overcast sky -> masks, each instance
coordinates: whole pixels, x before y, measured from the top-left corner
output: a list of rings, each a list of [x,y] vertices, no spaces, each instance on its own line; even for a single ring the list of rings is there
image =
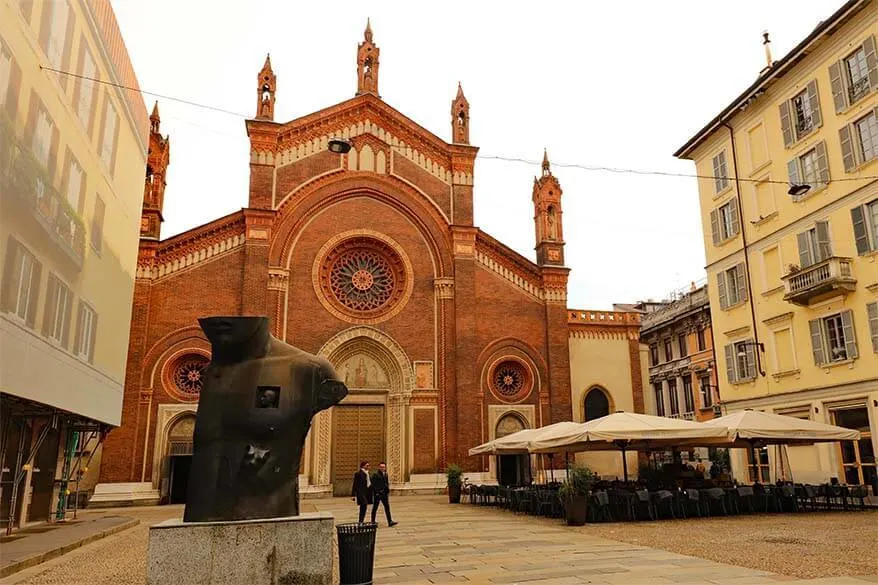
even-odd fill
[[[244,117],[255,116],[256,76],[268,51],[278,80],[275,121],[285,122],[352,97],[356,90],[356,51],[368,15],[380,53],[379,91],[386,102],[445,140],[450,140],[450,104],[460,80],[471,107],[471,142],[485,155],[526,158],[534,165],[477,158],[475,186],[475,224],[518,252],[535,259],[531,187],[545,145],[553,163],[692,173],[694,164],[674,159],[672,153],[755,80],[765,61],[760,33],[770,30],[775,60],[780,58],[842,4],[841,0],[738,0],[732,4],[713,1],[542,2],[430,2],[149,0],[112,0],[142,90],[241,113],[235,116],[160,98],[162,131],[171,135],[171,161],[166,192],[164,238],[247,206],[249,169]],[[571,268],[568,306],[608,310],[613,303],[665,297],[672,290],[704,277],[704,252],[695,179],[599,172],[554,166],[562,186],[567,265]],[[150,110],[155,97],[145,95]]]

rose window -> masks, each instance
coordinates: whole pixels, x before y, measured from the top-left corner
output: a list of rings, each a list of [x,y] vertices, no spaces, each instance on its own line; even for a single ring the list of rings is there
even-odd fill
[[[180,361],[173,370],[173,381],[179,391],[186,395],[190,395],[194,396],[199,394],[203,387],[204,371],[208,363],[206,359],[200,356],[191,356]]]
[[[523,364],[516,361],[505,361],[498,365],[494,370],[492,378],[492,383],[495,391],[503,397],[514,397],[520,394],[522,391],[527,389],[528,379],[528,374]]]
[[[387,244],[376,239],[365,237],[359,237],[344,241],[329,253],[323,262],[321,287],[328,300],[339,309],[352,316],[376,316],[390,309],[403,294],[405,275],[402,261],[396,251]]]

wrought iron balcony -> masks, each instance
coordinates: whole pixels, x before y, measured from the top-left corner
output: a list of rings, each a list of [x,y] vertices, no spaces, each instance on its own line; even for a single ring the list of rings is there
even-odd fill
[[[852,104],[866,95],[869,91],[871,89],[869,79],[868,77],[863,77],[856,82],[852,83],[849,87],[849,100]]]
[[[806,306],[829,295],[854,291],[856,286],[856,280],[852,274],[852,264],[850,258],[834,256],[803,269],[795,270],[782,277],[785,289],[784,299],[794,304]]]
[[[28,211],[77,269],[82,268],[85,246],[85,226],[78,214],[52,185],[51,178],[47,170],[18,138],[10,121],[4,116],[0,116],[0,196],[5,201],[16,202]]]
[[[796,124],[796,128],[797,136],[801,137],[810,132],[813,128],[813,119],[810,115],[801,118],[797,120]]]

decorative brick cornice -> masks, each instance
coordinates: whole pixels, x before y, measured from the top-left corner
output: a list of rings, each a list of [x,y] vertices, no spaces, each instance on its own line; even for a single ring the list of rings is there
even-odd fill
[[[437,297],[441,300],[454,299],[454,277],[440,277],[434,279],[434,287]]]
[[[279,267],[270,267],[268,275],[268,290],[274,290],[284,292],[288,291],[289,270]]]
[[[566,306],[567,294],[567,286],[569,274],[569,269],[558,267],[542,267],[542,277],[544,293],[546,302],[555,304],[562,303]]]
[[[616,339],[628,339],[639,340],[640,321],[641,317],[639,313],[631,312],[568,309],[568,330],[571,338]]]
[[[509,248],[479,229],[476,236],[476,258],[480,265],[510,282],[521,290],[539,300],[545,300],[541,270],[537,265]]]

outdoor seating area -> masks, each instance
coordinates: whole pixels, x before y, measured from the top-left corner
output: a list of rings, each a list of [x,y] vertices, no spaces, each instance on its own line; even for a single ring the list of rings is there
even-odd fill
[[[592,477],[589,471],[567,465],[566,473],[558,469],[559,476],[582,475],[566,483],[553,481],[542,484],[506,485],[463,485],[462,501],[473,505],[498,507],[519,514],[571,519],[568,507],[575,505],[584,510],[578,514],[587,522],[649,520],[765,513],[799,513],[809,511],[843,511],[866,510],[870,486],[839,484],[836,479],[819,485],[796,483],[787,478],[774,483],[740,483],[726,473],[708,478],[703,474],[673,473],[674,466],[629,480],[625,451],[651,452],[699,447],[758,448],[768,445],[803,445],[821,442],[854,441],[859,439],[859,431],[758,411],[741,411],[703,423],[632,413],[618,412],[583,423],[564,422],[537,429],[530,429],[499,438],[470,450],[472,455],[549,455],[551,460],[554,455],[599,450],[616,450],[622,453],[624,479],[609,481]],[[555,473],[550,464],[548,474]]]

